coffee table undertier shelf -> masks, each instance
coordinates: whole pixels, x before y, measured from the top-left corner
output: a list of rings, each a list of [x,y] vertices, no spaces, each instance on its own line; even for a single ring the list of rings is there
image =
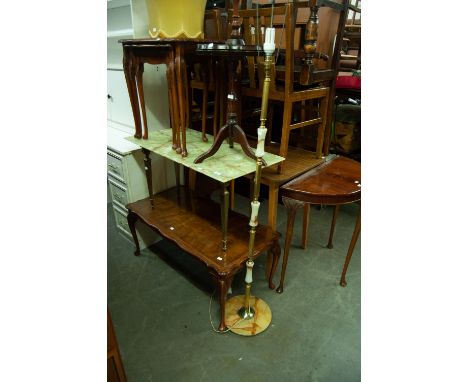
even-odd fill
[[[236,143],[232,149],[227,142],[223,143],[217,153],[200,164],[193,163],[194,159],[209,148],[212,137],[208,135],[208,142],[202,141],[200,132],[188,128],[187,133],[188,156],[184,158],[172,149],[172,129],[163,129],[152,133],[146,140],[130,137],[126,138],[148,152],[153,152],[210,177],[224,184],[224,203],[218,204],[209,199],[198,196],[186,186],[179,186],[127,205],[129,226],[135,240],[136,237],[135,223],[138,219],[176,244],[190,255],[206,265],[217,284],[220,307],[220,316],[219,331],[227,330],[225,319],[225,305],[226,295],[235,274],[242,269],[248,258],[249,226],[249,218],[234,211],[227,212],[229,195],[225,186],[232,180],[254,172],[256,168],[255,161],[245,156],[240,146]],[[270,289],[274,288],[272,280],[281,251],[278,241],[281,235],[268,226],[258,225],[254,249],[254,259],[266,251],[273,256],[273,262],[268,277]],[[283,158],[266,152],[264,158],[268,166],[279,163]],[[137,250],[134,254],[139,255],[138,241],[134,240]],[[149,194],[153,195],[151,183],[149,178]],[[221,238],[225,240],[225,250],[221,244]],[[145,161],[145,167],[149,166],[152,161]],[[151,167],[146,172],[151,175]]]

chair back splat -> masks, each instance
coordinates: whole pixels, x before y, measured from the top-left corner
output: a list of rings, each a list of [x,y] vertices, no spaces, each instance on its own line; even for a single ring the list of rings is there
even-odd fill
[[[283,167],[288,160],[288,150],[290,143],[290,134],[292,130],[300,129],[300,135],[296,134],[291,144],[298,142],[300,148],[310,152],[311,157],[319,159],[328,154],[331,106],[338,66],[342,38],[347,15],[348,0],[320,0],[296,1],[276,0],[273,7],[270,0],[253,0],[253,9],[239,9],[239,15],[242,20],[241,34],[246,44],[263,44],[264,30],[271,25],[276,28],[275,39],[277,49],[275,62],[271,70],[270,101],[268,124],[270,134],[266,141],[269,151],[287,158],[278,167],[278,173],[282,173]],[[246,59],[247,67],[244,74],[242,92],[244,104],[241,111],[244,119],[254,116],[258,118],[258,107],[254,100],[262,97],[264,70],[263,57],[251,57]],[[228,34],[232,23],[232,10],[228,10]],[[282,120],[281,127],[273,125],[273,120]]]

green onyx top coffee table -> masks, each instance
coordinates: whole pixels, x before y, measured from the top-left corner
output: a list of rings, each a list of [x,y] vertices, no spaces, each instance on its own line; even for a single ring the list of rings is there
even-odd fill
[[[234,143],[232,149],[227,142],[222,144],[216,153],[199,164],[194,164],[194,159],[211,147],[209,141],[214,138],[210,135],[207,142],[202,141],[200,132],[188,129],[186,133],[188,149],[188,156],[182,157],[172,149],[172,132],[170,128],[152,132],[146,140],[129,137],[127,139],[143,148],[145,156],[145,169],[150,197],[126,205],[128,209],[128,224],[136,245],[135,256],[140,253],[135,227],[136,220],[140,221],[180,247],[188,254],[206,265],[210,274],[214,277],[217,286],[220,308],[219,331],[226,331],[225,310],[226,294],[230,287],[233,276],[242,269],[249,256],[249,217],[232,210],[228,215],[229,205],[229,193],[226,186],[231,180],[250,174],[256,170],[256,161],[246,156],[239,144]],[[223,185],[222,203],[218,204],[207,198],[200,197],[189,187],[181,186],[177,179],[177,187],[153,195],[150,153],[155,153],[218,181]],[[258,225],[252,256],[254,258],[266,252],[274,258],[268,273],[269,288],[275,289],[272,280],[281,251],[279,244],[280,234],[268,226]],[[268,166],[281,162],[283,158],[266,152],[264,158]],[[222,225],[218,221],[220,214]]]
[[[144,140],[131,137],[125,138],[130,141],[149,151],[162,156],[205,175],[222,183],[226,183],[235,179],[249,174],[255,172],[256,167],[255,160],[247,157],[243,152],[239,144],[234,143],[233,148],[230,148],[228,142],[223,143],[215,155],[206,159],[201,164],[195,164],[194,161],[199,155],[205,152],[210,148],[213,137],[207,134],[208,142],[203,142],[201,138],[202,133],[188,128],[186,134],[187,144],[190,148],[188,156],[182,157],[172,149],[172,129],[163,129],[152,133],[148,138]],[[271,165],[277,164],[284,160],[283,157],[265,152],[264,158],[268,168]]]
[[[228,142],[222,143],[215,155],[205,159],[202,163],[197,164],[193,162],[198,156],[204,153],[210,148],[213,137],[207,134],[208,139],[206,143],[201,139],[202,133],[191,129],[187,129],[186,134],[186,141],[190,149],[187,156],[183,157],[176,153],[172,148],[172,129],[162,129],[151,133],[148,139],[139,139],[131,136],[126,139],[142,148],[145,155],[145,169],[150,201],[154,207],[151,164],[149,156],[151,152],[169,159],[175,163],[180,164],[199,173],[203,174],[221,183],[222,187],[222,198],[221,219],[222,233],[221,244],[224,251],[227,246],[228,215],[229,203],[229,195],[228,186],[229,182],[233,180],[255,172],[256,168],[256,162],[245,155],[240,145],[235,142],[231,148]],[[268,167],[280,163],[285,158],[269,153],[265,152],[264,159]],[[177,168],[176,173],[177,187],[180,183],[179,178],[179,172]]]

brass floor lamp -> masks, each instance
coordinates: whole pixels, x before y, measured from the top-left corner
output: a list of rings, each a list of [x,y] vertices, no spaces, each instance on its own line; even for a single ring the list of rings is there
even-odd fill
[[[253,258],[253,253],[256,229],[258,222],[258,215],[260,204],[258,200],[260,188],[262,165],[262,158],[264,154],[264,146],[267,129],[265,124],[267,114],[270,78],[270,69],[272,62],[272,56],[275,50],[275,28],[266,28],[265,37],[265,42],[263,48],[265,55],[264,65],[265,69],[265,74],[262,97],[260,122],[260,126],[257,130],[258,136],[257,148],[255,153],[256,159],[256,171],[254,181],[254,188],[253,199],[251,202],[251,209],[249,245],[249,258],[246,263],[245,294],[230,298],[226,303],[226,323],[231,332],[245,336],[252,336],[260,333],[267,329],[271,322],[272,316],[271,310],[266,302],[259,298],[251,295],[251,291],[253,280],[252,272],[254,264]]]

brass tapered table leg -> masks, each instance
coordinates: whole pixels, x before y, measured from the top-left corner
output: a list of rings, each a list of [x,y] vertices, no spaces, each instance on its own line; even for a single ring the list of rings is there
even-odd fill
[[[147,183],[148,191],[151,204],[152,208],[154,207],[153,184],[152,186],[152,170],[150,153],[151,153],[148,149],[142,148],[142,150],[145,156],[144,159],[144,166]]]
[[[227,231],[228,223],[229,201],[229,192],[228,187],[229,183],[223,183],[222,185],[220,202],[221,206],[221,211],[222,233],[222,248],[225,252],[227,249]]]

